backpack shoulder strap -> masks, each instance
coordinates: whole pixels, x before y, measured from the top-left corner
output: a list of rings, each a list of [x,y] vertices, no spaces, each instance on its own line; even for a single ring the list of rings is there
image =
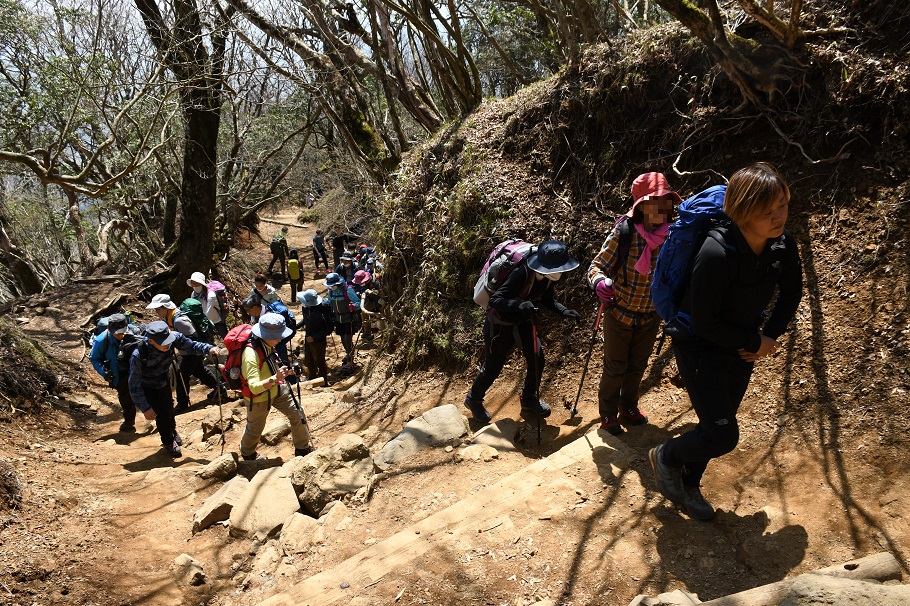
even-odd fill
[[[620,220],[618,227],[619,229],[619,245],[616,266],[617,270],[621,268],[625,263],[631,251],[632,237],[632,230],[631,223],[628,218]]]

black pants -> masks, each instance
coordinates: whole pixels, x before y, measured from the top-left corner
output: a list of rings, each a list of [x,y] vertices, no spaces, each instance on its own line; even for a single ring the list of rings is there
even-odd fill
[[[226,323],[223,318],[220,322],[214,323],[215,332],[219,337],[223,339],[227,334],[228,330]]]
[[[313,252],[314,262],[316,270],[318,271],[320,264],[320,257],[324,265],[327,272],[328,272],[329,266],[327,260],[327,255],[325,249],[318,249],[314,247]]]
[[[273,267],[276,262],[280,262],[279,265],[279,269],[283,277],[286,275],[286,257],[285,252],[283,249],[278,253],[272,253],[272,258],[269,266],[267,272],[271,276]]]
[[[481,401],[492,384],[498,377],[512,350],[517,346],[521,347],[526,362],[527,370],[522,392],[526,402],[536,402],[539,384],[542,376],[545,358],[538,338],[536,342],[537,351],[535,355],[535,326],[531,323],[523,323],[516,325],[505,325],[493,324],[488,319],[484,321],[483,331],[485,346],[485,357],[481,369],[470,390],[471,398]]]
[[[135,404],[129,391],[128,378],[129,371],[126,369],[119,372],[119,383],[115,388],[117,392],[119,403],[122,409],[124,423],[129,426],[135,426],[136,410]]]
[[[341,256],[344,251],[343,249],[333,249],[333,267],[337,267],[341,262]],[[328,272],[328,267],[327,270]]]
[[[176,389],[177,393],[177,405],[182,408],[190,405],[189,390],[191,377],[196,377],[202,383],[210,388],[214,388],[218,386],[218,382],[208,369],[205,367],[202,356],[194,355],[184,355],[181,360],[178,373]]]
[[[173,399],[170,385],[160,388],[155,388],[143,387],[144,392],[147,400],[156,414],[156,424],[159,432],[162,445],[169,447],[173,444],[176,433]]]
[[[298,291],[303,292],[304,279],[302,273],[299,278],[295,279],[289,277],[289,281],[291,292],[291,304],[298,303],[297,295]]]
[[[665,444],[663,451],[664,462],[671,466],[683,468],[682,477],[685,486],[698,486],[709,461],[732,451],[738,443],[739,431],[736,415],[750,380],[754,365],[743,360],[734,352],[723,351],[701,340],[684,341],[674,338],[673,348],[679,370],[698,418],[698,423],[694,429],[678,437],[672,438]]]
[[[304,356],[303,363],[309,379],[313,379],[322,376],[328,384],[328,372],[326,358],[327,341],[324,338],[322,341],[304,342]]]

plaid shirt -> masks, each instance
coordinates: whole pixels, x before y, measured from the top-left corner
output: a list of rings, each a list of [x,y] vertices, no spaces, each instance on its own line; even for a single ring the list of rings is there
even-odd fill
[[[651,283],[660,247],[655,248],[652,252],[651,264],[648,276],[637,272],[634,267],[645,248],[645,240],[630,223],[631,241],[629,253],[622,267],[616,268],[619,254],[619,226],[615,226],[605,241],[600,252],[591,263],[587,273],[588,282],[593,286],[601,279],[608,276],[613,280],[615,304],[610,310],[614,317],[625,324],[631,326],[639,322],[650,320],[655,311],[650,292]]]

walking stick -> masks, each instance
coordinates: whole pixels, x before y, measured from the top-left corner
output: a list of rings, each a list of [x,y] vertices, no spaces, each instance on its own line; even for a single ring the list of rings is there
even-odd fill
[[[538,401],[538,407],[540,406],[539,401],[540,386],[541,378],[538,371],[539,343],[537,333],[536,321],[532,326],[532,333],[534,357],[534,369],[536,385],[535,396]],[[537,443],[539,448],[541,442],[541,416],[536,413],[537,427]]]
[[[222,387],[219,379],[219,383],[216,388],[217,390],[217,394],[219,413],[220,443],[221,447],[220,455],[223,455],[226,439],[224,433],[223,415],[222,406]],[[215,354],[211,354],[217,372],[218,369],[218,358]]]
[[[592,329],[592,333],[589,346],[583,367],[583,369],[577,393],[574,402],[570,407],[568,403],[564,404],[570,411],[570,417],[573,418],[578,413],[577,406],[583,386],[588,366],[597,337],[600,323],[605,305],[601,300]]]

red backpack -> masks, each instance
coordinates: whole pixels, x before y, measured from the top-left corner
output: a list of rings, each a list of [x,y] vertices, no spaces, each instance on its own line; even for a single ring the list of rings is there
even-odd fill
[[[226,361],[221,371],[223,379],[228,389],[241,391],[244,397],[250,399],[252,395],[248,383],[242,373],[242,358],[243,350],[247,347],[251,347],[257,352],[260,367],[265,362],[264,352],[259,348],[255,347],[251,341],[252,335],[252,324],[241,324],[231,329],[223,339],[224,345],[228,352]]]

